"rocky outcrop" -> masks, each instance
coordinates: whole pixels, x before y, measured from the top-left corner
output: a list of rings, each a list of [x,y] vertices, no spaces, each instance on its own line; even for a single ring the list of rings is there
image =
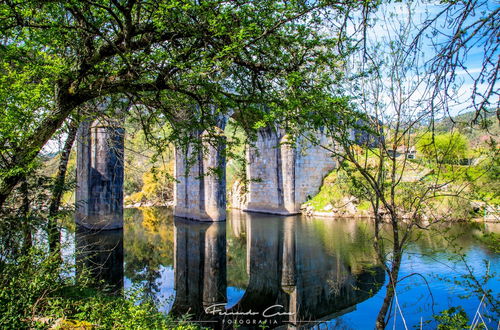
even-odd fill
[[[233,184],[231,188],[229,193],[228,200],[230,204],[229,207],[233,209],[242,210],[246,209],[247,207],[247,192],[245,184],[243,180],[239,179],[237,179]]]
[[[317,210],[309,203],[304,203],[301,208],[302,209],[302,213],[308,216],[331,217],[359,217],[363,218],[368,217],[372,217],[373,215],[370,211],[360,210],[358,208],[358,200],[353,197],[344,197],[342,200],[334,205],[330,203],[326,205],[323,209]]]

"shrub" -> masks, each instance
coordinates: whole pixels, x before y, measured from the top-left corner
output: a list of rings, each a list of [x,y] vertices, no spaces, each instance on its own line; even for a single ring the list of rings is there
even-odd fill
[[[111,329],[117,328],[124,329],[193,329],[198,328],[187,322],[186,318],[176,321],[171,317],[160,312],[152,301],[142,298],[140,291],[134,290],[129,292],[124,296],[107,295],[89,286],[92,280],[79,273],[77,284],[74,277],[60,275],[67,274],[68,266],[62,264],[58,257],[37,249],[32,249],[29,253],[14,260],[0,260],[0,328],[13,329],[35,328],[89,326],[98,328]]]
[[[433,317],[438,321],[438,325],[437,330],[442,330],[469,329],[468,322],[469,324],[469,319],[462,307],[451,307],[451,308],[443,311],[439,314]]]
[[[433,135],[432,133],[425,133],[424,135],[420,136],[416,144],[418,152],[423,155],[426,159],[440,163],[456,163],[467,156],[468,150],[468,141],[466,137],[457,131],[453,132]]]

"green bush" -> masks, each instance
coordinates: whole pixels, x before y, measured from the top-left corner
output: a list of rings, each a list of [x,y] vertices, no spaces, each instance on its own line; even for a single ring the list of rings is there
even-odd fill
[[[419,153],[423,155],[426,159],[440,163],[455,163],[464,158],[466,158],[469,150],[468,141],[466,137],[457,131],[447,133],[439,134],[426,133],[419,137],[416,146]]]
[[[48,256],[41,251],[33,250],[31,252],[12,261],[2,261],[0,264],[0,328],[25,328],[32,324],[34,317],[38,316],[40,311],[44,309],[44,303],[49,295],[61,288],[64,284],[59,276],[57,262],[55,257]]]
[[[439,330],[447,330],[470,329],[472,328],[477,329],[487,329],[486,325],[481,322],[472,327],[468,316],[462,307],[458,306],[459,307],[452,307],[448,309],[443,311],[439,314],[434,316],[435,319],[438,323],[437,328]]]
[[[197,327],[188,323],[184,320],[176,321],[158,311],[154,303],[150,300],[142,300],[141,291],[131,291],[127,298],[105,295],[98,291],[89,288],[72,287],[59,291],[59,296],[51,297],[48,301],[50,315],[59,317],[59,319],[78,321],[91,324],[97,328],[112,329],[118,328],[123,329],[196,329]]]
[[[143,184],[141,190],[130,195],[125,198],[125,203],[127,204],[142,203],[149,202],[153,204],[161,204],[168,200],[173,200],[173,182],[172,178],[174,165],[173,159],[168,164],[160,166],[159,168],[153,167],[148,171],[143,174],[142,179]]]
[[[437,330],[448,330],[465,329],[469,329],[468,322],[469,324],[469,319],[462,307],[451,307],[450,309],[442,311],[440,314],[433,316],[438,321],[438,325]]]
[[[84,275],[79,274],[78,283],[73,276],[64,276],[60,274],[70,274],[57,256],[50,255],[40,250],[32,249],[29,253],[14,260],[0,260],[0,329],[23,329],[27,328],[72,327],[80,326],[85,327],[111,329],[119,328],[124,329],[194,329],[198,327],[188,323],[186,319],[176,320],[160,312],[152,301],[143,298],[140,291],[135,290],[128,292],[123,296],[116,296],[108,295],[89,286],[93,282]]]

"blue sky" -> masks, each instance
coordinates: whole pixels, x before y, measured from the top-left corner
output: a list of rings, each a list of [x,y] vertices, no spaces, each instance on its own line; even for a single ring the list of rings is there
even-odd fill
[[[478,36],[471,39],[469,43],[470,47],[466,53],[464,59],[464,63],[465,69],[461,68],[456,68],[455,75],[457,82],[461,84],[460,91],[460,98],[455,109],[457,112],[467,110],[471,103],[470,99],[474,82],[479,76],[483,64],[484,54],[483,48],[485,40]],[[489,13],[499,8],[500,3],[491,1],[478,2],[478,7],[475,15],[473,15],[466,20],[464,25],[466,26],[475,22],[481,16],[481,12]],[[442,10],[443,5],[435,4],[432,3],[428,4],[421,4],[420,20],[424,18],[426,14],[431,15],[435,15]],[[448,41],[451,32],[446,23],[446,19],[444,17],[438,21],[437,28],[444,34],[434,37],[442,41]],[[429,56],[437,56],[436,52],[431,45],[435,38],[428,38],[426,42],[428,46],[424,48],[424,52],[429,53]],[[484,83],[479,86],[483,90],[488,86]],[[497,50],[496,55],[496,59],[498,63],[499,52]],[[490,101],[498,102],[498,96],[497,98]],[[461,101],[466,103],[460,106]],[[499,24],[500,17],[496,24]]]
[[[409,44],[428,19],[434,17],[445,8],[445,5],[435,2],[427,2],[418,1],[412,2],[382,4],[372,18],[372,25],[367,34],[367,42],[372,45],[379,44],[379,49],[371,55],[378,60],[389,54],[389,41],[398,39],[402,30],[406,30],[406,38],[402,39],[403,44]],[[471,108],[472,102],[471,98],[473,83],[481,71],[484,55],[484,40],[477,36],[470,40],[468,45],[471,46],[467,52],[464,61],[466,69],[457,68],[455,72],[455,82],[458,86],[455,95],[448,95],[446,101],[449,108],[449,114],[454,115],[472,110]],[[419,65],[422,69],[424,64],[436,57],[438,53],[433,45],[447,41],[451,32],[447,19],[451,18],[443,15],[434,25],[436,34],[430,35],[431,29],[422,40],[421,47],[421,57]],[[471,24],[480,18],[485,13],[487,14],[499,9],[500,3],[491,1],[478,2],[478,10],[466,20],[464,26]],[[420,97],[422,99],[426,97],[425,89],[430,84],[421,84],[419,91],[411,97],[415,105]],[[418,79],[415,70],[415,78],[408,72],[405,79],[408,87]],[[387,78],[384,82],[386,91],[392,87],[393,83]],[[390,97],[386,94],[381,96],[383,103],[390,104]],[[480,91],[484,91],[488,84],[483,83],[478,86]],[[498,102],[498,96],[489,99],[493,103]],[[452,17],[457,17],[459,12],[452,12]],[[495,57],[497,62],[500,54],[497,50]],[[359,21],[362,17],[355,18]],[[417,65],[411,68],[416,69]],[[385,75],[389,75],[386,70]],[[496,21],[500,22],[500,18]]]

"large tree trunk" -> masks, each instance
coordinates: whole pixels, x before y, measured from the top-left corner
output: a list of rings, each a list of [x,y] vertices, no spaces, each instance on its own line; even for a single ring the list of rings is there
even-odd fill
[[[68,162],[74,141],[75,140],[78,127],[77,121],[73,120],[68,125],[68,135],[60,156],[59,165],[52,192],[49,209],[48,232],[49,247],[51,252],[55,253],[59,253],[60,236],[60,232],[57,226],[57,214],[59,210],[64,189],[66,175]]]
[[[70,88],[69,83],[59,85],[56,89],[56,108],[48,114],[40,123],[33,133],[26,137],[24,141],[14,152],[11,164],[6,170],[10,170],[14,173],[0,180],[0,209],[2,209],[3,205],[13,189],[21,180],[26,174],[24,171],[36,157],[46,143],[61,126],[64,121],[75,108],[88,99],[80,95],[75,95]]]

